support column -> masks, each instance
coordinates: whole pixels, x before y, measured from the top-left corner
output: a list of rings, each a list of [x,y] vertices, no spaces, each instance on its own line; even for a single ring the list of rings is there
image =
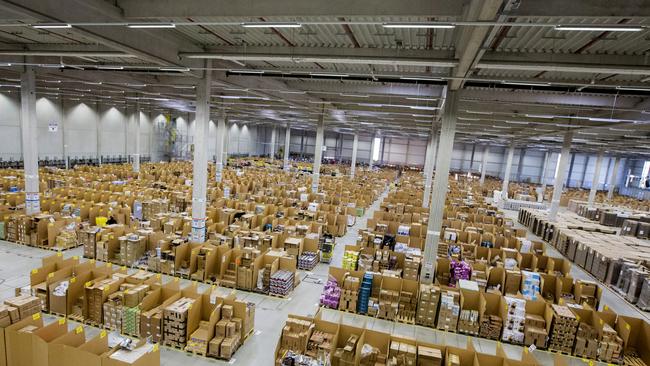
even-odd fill
[[[95,107],[97,117],[96,132],[96,143],[97,151],[96,156],[98,165],[100,166],[102,165],[101,144],[101,111],[99,102],[96,102]]]
[[[25,213],[28,215],[34,215],[40,213],[39,175],[38,168],[38,156],[36,107],[35,84],[35,75],[33,67],[26,67],[21,76],[21,110],[20,115],[21,127],[22,149],[24,168],[25,190]]]
[[[276,128],[277,127],[273,126],[271,136],[270,156],[270,160],[274,160],[275,156],[276,134]]]
[[[197,94],[194,145],[192,193],[192,215],[191,242],[204,243],[206,238],[206,204],[207,182],[207,160],[208,150],[206,141],[209,134],[210,104],[210,95],[212,75],[211,68],[211,60],[206,60],[206,70],[204,76],[199,82],[196,89]]]
[[[61,111],[61,117],[62,115],[61,122],[62,144],[63,159],[65,163],[65,170],[69,169],[69,163],[68,150],[66,130],[65,122],[67,118],[66,119],[65,109],[64,105],[63,98],[59,98],[60,105]]]
[[[514,142],[513,140],[508,148],[505,169],[504,176],[502,186],[502,199],[507,201],[508,197],[508,188],[510,180],[511,170],[514,152],[515,148]]]
[[[473,144],[472,147],[470,159],[470,163],[469,167],[468,172],[471,173],[473,169],[474,158],[475,156],[476,144]]]
[[[369,156],[369,170],[372,170],[373,164],[373,154],[375,147],[375,140],[376,136],[373,134],[371,137],[371,144]]]
[[[571,179],[573,174],[573,170],[575,161],[575,158],[576,154],[571,154],[571,156],[568,174],[566,186],[569,187],[571,186]]]
[[[225,122],[226,114],[225,109],[222,109],[219,114],[217,118],[217,129],[215,157],[215,180],[218,184],[222,181],[223,167],[223,155],[226,127]]]
[[[312,184],[311,188],[313,194],[318,192],[319,184],[320,171],[324,138],[324,107],[323,105],[319,118],[317,128],[315,146],[314,159],[313,163]]]
[[[516,178],[517,182],[521,182],[521,176],[523,172],[523,165],[525,156],[525,152],[526,152],[525,148],[522,148],[520,151],[517,173]]]
[[[226,115],[224,125],[225,123],[224,135],[223,152],[222,163],[224,167],[228,165],[229,148],[230,142],[230,137],[229,139],[230,132],[230,128],[228,118]]]
[[[423,265],[420,281],[429,284],[433,283],[436,266],[436,261],[445,204],[448,187],[448,182],[456,125],[458,96],[457,91],[448,91],[445,93],[446,101],[444,108],[440,133],[439,146],[440,154],[437,153],[436,172],[433,184],[432,198],[432,203],[430,206]]]
[[[542,169],[540,175],[540,181],[542,192],[542,193],[545,191],[546,187],[546,173],[548,164],[549,152],[550,151],[546,151],[544,157],[544,159]]]
[[[481,170],[480,185],[482,186],[484,185],[487,168],[487,165],[489,153],[489,145],[485,145],[485,146],[482,158],[481,166]]]
[[[425,154],[425,160],[422,173],[424,179],[426,179],[428,170],[431,163],[431,160],[429,159],[429,155],[432,148],[432,137],[430,132],[430,134],[427,143]]]
[[[427,153],[426,159],[429,161],[428,167],[428,171],[425,172],[425,184],[423,198],[423,208],[429,208],[431,200],[431,191],[433,179],[434,168],[434,161],[436,158],[436,152],[438,145],[438,141],[437,130],[432,126],[430,137],[431,142],[430,145],[431,149]]]
[[[560,161],[558,168],[557,175],[554,182],[554,187],[553,194],[549,211],[549,220],[553,223],[556,219],[557,213],[559,209],[559,206],[564,183],[566,179],[568,165],[570,160],[573,131],[567,131],[565,134],[561,152]]]
[[[598,155],[595,165],[594,173],[591,184],[591,187],[588,199],[588,207],[593,207],[594,205],[595,199],[598,189],[601,171],[602,161],[605,153],[601,150]]]
[[[356,170],[356,165],[358,146],[358,134],[356,133],[355,132],[353,140],[352,153],[351,161],[350,176],[352,178],[354,178]]]
[[[586,155],[585,160],[582,176],[579,187],[577,187],[581,189],[584,187],[584,183],[585,183],[587,169],[590,161],[590,156],[588,155]]]
[[[289,157],[290,143],[291,129],[289,125],[287,125],[285,129],[285,136],[284,157],[284,168],[285,172],[290,170]]]
[[[611,175],[608,189],[607,200],[611,200],[613,197],[614,192],[616,185],[618,177],[617,178],[621,158],[617,156],[614,163],[613,170]]]
[[[140,127],[140,105],[139,100],[135,102],[136,104],[134,120],[136,129],[135,134],[135,152],[133,155],[133,172],[138,173],[140,172],[140,161],[141,141],[140,132],[141,134]]]

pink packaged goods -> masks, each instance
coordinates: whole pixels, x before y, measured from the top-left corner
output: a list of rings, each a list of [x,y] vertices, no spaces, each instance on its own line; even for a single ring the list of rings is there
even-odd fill
[[[455,288],[456,283],[460,280],[469,280],[471,277],[471,266],[467,263],[463,261],[459,261],[453,260],[450,265],[451,273],[450,286]]]
[[[339,287],[337,282],[334,278],[330,277],[325,285],[322,293],[320,297],[320,305],[330,308],[334,309],[338,309],[339,302],[341,294],[341,288]]]

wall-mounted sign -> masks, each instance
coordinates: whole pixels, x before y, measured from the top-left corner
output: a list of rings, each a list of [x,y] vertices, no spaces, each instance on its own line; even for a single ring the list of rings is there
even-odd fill
[[[58,130],[58,122],[49,122],[48,125],[48,131],[51,132],[57,132]]]

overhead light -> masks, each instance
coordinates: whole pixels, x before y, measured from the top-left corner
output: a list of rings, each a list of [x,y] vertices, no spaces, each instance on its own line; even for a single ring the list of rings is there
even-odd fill
[[[507,126],[502,126],[496,125],[492,125],[493,128],[502,129],[508,129],[511,127]]]
[[[39,29],[61,29],[72,28],[72,25],[68,23],[38,23],[34,24],[31,24],[32,28]]]
[[[262,74],[265,72],[262,70],[255,70],[245,69],[243,70],[231,70],[229,71],[233,73],[252,74]]]
[[[301,28],[302,24],[294,22],[245,22],[240,25],[247,28]]]
[[[293,91],[281,90],[280,93],[287,94],[305,94],[308,92],[304,91]]]
[[[0,63],[0,67],[10,67],[13,65],[10,63]]]
[[[638,87],[640,88],[634,87],[624,87],[618,86],[617,88],[618,90],[633,91],[639,91],[650,92],[650,88],[644,88]]]
[[[101,85],[104,83],[100,82],[91,82],[85,81],[87,82],[83,82],[84,84],[89,85]]]
[[[132,23],[127,25],[128,28],[141,29],[159,29],[170,28],[174,28],[177,26],[173,23]]]
[[[172,85],[172,88],[179,89],[195,89],[195,86],[191,85]]]
[[[369,98],[369,95],[353,94],[339,93],[340,96],[344,97],[348,97],[365,98]]]
[[[530,123],[531,122],[519,121],[504,121],[508,124],[526,125],[529,125]]]
[[[105,65],[101,66],[97,66],[98,69],[103,70],[122,70],[125,68],[122,66],[116,66]]]
[[[491,115],[495,114],[493,112],[477,111],[465,110],[466,113],[474,114],[487,115]]]
[[[598,135],[598,133],[593,132],[589,132],[579,131],[576,133],[584,135]]]
[[[426,81],[445,81],[441,78],[422,77],[412,76],[401,76],[400,79],[403,80],[407,80]]]
[[[226,95],[222,95],[224,96],[219,96],[219,98],[224,99],[241,99],[241,97],[239,96],[234,96]]]
[[[395,28],[418,29],[423,29],[421,28],[430,29],[451,29],[455,28],[455,25],[450,23],[436,23],[416,22],[412,23],[408,22],[391,22],[389,23],[384,23],[381,25],[385,28]]]
[[[190,71],[190,68],[182,67],[162,67],[161,66],[160,71],[180,72],[186,72]]]
[[[146,84],[131,84],[127,83],[126,86],[131,87],[145,87],[148,85]]]
[[[326,73],[311,73],[308,75],[318,77],[349,77],[349,75],[348,74],[344,74]]]
[[[408,108],[415,110],[437,110],[438,108],[439,107],[425,106],[411,106]]]
[[[561,31],[593,31],[624,32],[636,32],[641,31],[645,28],[642,27],[626,26],[614,26],[610,25],[600,26],[596,25],[592,26],[576,25],[558,25],[553,29]]]
[[[529,86],[549,86],[552,84],[550,83],[540,83],[524,82],[520,82],[502,81],[502,84],[512,85]]]
[[[526,117],[531,118],[549,119],[551,119],[556,118],[552,115],[545,115],[529,114],[525,114]]]
[[[619,119],[603,118],[589,117],[588,119],[589,121],[600,122],[621,122],[621,120]]]
[[[384,106],[383,104],[373,103],[357,103],[358,107],[359,106],[367,107],[380,108]]]
[[[433,98],[429,98],[413,97],[409,97],[405,98],[408,100],[423,101],[434,101],[437,99]]]
[[[469,121],[480,121],[480,119],[478,118],[471,118],[461,117],[457,117],[458,120]]]

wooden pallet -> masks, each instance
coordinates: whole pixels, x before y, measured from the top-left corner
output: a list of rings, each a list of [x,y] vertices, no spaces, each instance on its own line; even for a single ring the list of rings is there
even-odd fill
[[[163,344],[163,346],[175,349],[182,351],[186,351],[185,350],[186,345],[180,345],[175,343],[167,342],[169,341],[164,341]]]
[[[406,324],[413,325],[415,324],[415,318],[400,317],[399,314],[396,318],[396,319],[398,322]]]
[[[273,293],[270,292],[266,295],[273,297],[279,298],[286,299],[290,296],[291,293],[285,295]]]
[[[185,347],[185,352],[194,356],[199,357],[207,357],[207,350],[206,352],[202,352],[194,350],[188,349],[188,346]]]

